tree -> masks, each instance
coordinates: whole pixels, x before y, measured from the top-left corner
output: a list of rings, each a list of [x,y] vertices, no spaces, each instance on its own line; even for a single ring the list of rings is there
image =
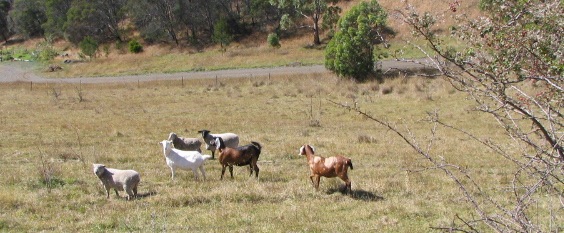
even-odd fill
[[[213,41],[220,44],[221,48],[222,48],[227,45],[232,41],[233,37],[229,29],[227,21],[225,18],[223,18],[216,22],[214,26]]]
[[[456,90],[466,93],[475,103],[476,110],[491,117],[492,122],[498,123],[503,136],[483,134],[471,134],[469,129],[460,128],[447,123],[437,112],[429,113],[430,135],[418,138],[429,138],[426,142],[417,139],[407,130],[400,129],[389,122],[356,109],[352,109],[396,133],[421,156],[427,160],[431,169],[439,169],[457,185],[466,203],[475,213],[458,213],[448,226],[440,226],[434,228],[446,231],[476,232],[490,230],[500,232],[557,232],[562,230],[564,199],[564,114],[564,50],[562,38],[564,25],[562,2],[558,0],[504,1],[487,0],[480,2],[485,16],[475,19],[466,18],[463,11],[458,16],[458,0],[450,4],[451,15],[460,20],[451,30],[452,39],[458,40],[462,45],[456,48],[445,45],[443,37],[434,28],[436,17],[428,13],[421,13],[408,4],[399,14],[415,33],[425,40],[432,53],[426,52],[428,58],[435,67],[438,75],[446,79]],[[498,187],[484,186],[484,179],[477,179],[480,173],[444,160],[433,148],[439,130],[453,130],[477,142],[505,161],[504,166],[514,170],[509,176],[509,184]],[[422,52],[429,51],[421,47]]]
[[[338,23],[339,27],[335,35],[328,44],[325,51],[325,67],[330,70],[343,77],[349,77],[361,81],[365,79],[369,74],[373,72],[375,59],[373,41],[378,33],[377,31],[383,28],[385,25],[387,14],[380,6],[376,0],[369,2],[362,2],[358,5],[351,8],[349,12],[340,19]]]
[[[68,40],[76,44],[80,42],[84,37],[89,36],[100,42],[105,42],[113,40],[121,41],[123,40],[119,28],[119,24],[125,17],[123,9],[125,5],[125,0],[98,0],[94,1],[88,0],[73,0],[70,8],[67,13],[67,19],[64,25],[65,34]]]
[[[183,1],[171,0],[140,0],[142,1],[133,0],[129,2],[129,8],[132,13],[134,23],[141,32],[142,37],[147,41],[152,42],[168,37],[174,41],[176,45],[179,45],[179,31],[181,31],[181,16],[187,12],[181,11],[183,5]]]
[[[65,23],[67,20],[67,13],[71,7],[72,0],[45,0],[46,11],[46,15],[47,21],[41,26],[45,30],[45,34],[49,37],[58,38],[64,38],[64,32],[63,28]]]
[[[317,45],[321,44],[320,35],[320,22],[323,18],[328,20],[323,22],[327,27],[332,28],[332,23],[336,22],[335,18],[338,13],[340,13],[340,8],[335,5],[340,0],[294,0],[290,1],[284,0],[270,0],[271,4],[281,9],[287,9],[287,11],[294,11],[299,16],[304,17],[312,23],[310,24],[305,24],[300,27],[306,27],[311,29],[313,33],[313,43]],[[281,21],[290,19],[289,14],[282,15]],[[287,22],[281,22],[281,25],[287,25]]]
[[[43,36],[44,31],[41,25],[46,22],[45,7],[44,1],[40,0],[15,0],[12,11],[10,13],[14,21],[16,31],[27,37],[34,37]]]
[[[11,2],[6,0],[0,0],[0,39],[7,41],[9,38],[12,32],[9,22],[8,23],[9,17],[9,12],[11,8]]]

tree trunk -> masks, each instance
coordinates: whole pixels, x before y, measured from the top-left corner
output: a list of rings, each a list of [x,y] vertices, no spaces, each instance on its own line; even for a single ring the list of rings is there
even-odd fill
[[[319,24],[319,17],[320,15],[316,13],[313,17],[313,26],[314,40],[314,44],[316,45],[320,45],[321,43],[320,39]]]

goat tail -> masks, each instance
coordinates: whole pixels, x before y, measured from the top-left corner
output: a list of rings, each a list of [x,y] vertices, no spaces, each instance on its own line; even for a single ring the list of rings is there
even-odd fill
[[[352,170],[353,170],[353,166],[352,161],[351,159],[348,159],[346,163],[347,163],[347,164],[351,169]]]
[[[202,156],[204,160],[208,160],[212,159],[212,156],[210,155],[202,155]]]
[[[262,147],[258,142],[252,141],[251,140],[251,144],[253,144],[260,152],[262,148]]]

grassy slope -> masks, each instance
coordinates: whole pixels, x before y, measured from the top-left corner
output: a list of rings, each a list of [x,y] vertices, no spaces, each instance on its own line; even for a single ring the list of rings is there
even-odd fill
[[[55,77],[81,77],[112,75],[189,71],[194,70],[213,70],[240,67],[259,67],[282,66],[299,63],[304,64],[323,64],[323,48],[312,49],[307,47],[312,42],[311,33],[304,29],[303,36],[294,38],[281,38],[282,47],[278,49],[270,48],[266,42],[266,33],[261,33],[231,44],[223,54],[218,47],[212,47],[200,52],[190,48],[179,48],[159,45],[145,46],[143,54],[131,54],[117,51],[112,44],[109,53],[101,52],[97,58],[91,62],[70,64],[62,64],[63,59],[78,59],[78,50],[66,43],[56,43],[55,47],[66,51],[71,57],[59,58],[52,62],[60,65],[64,68],[61,72],[49,73],[45,72],[44,75]],[[381,1],[381,5],[388,11],[388,25],[398,34],[393,38],[389,38],[391,46],[386,52],[393,53],[402,50],[404,57],[421,57],[426,56],[406,42],[421,44],[425,43],[416,38],[412,38],[409,28],[403,24],[395,10],[405,7],[401,1]],[[412,3],[423,11],[430,11],[442,16],[437,23],[437,28],[443,30],[453,23],[452,14],[448,9],[449,1],[440,1],[432,4],[422,3]],[[477,0],[464,1],[458,12],[473,16],[477,15]],[[347,10],[359,1],[342,2],[343,8]],[[31,42],[22,46],[33,48],[36,42]]]

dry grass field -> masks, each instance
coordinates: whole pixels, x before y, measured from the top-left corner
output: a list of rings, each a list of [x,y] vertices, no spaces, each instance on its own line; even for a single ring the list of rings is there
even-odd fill
[[[489,118],[472,111],[471,102],[440,78],[398,77],[363,83],[356,83],[328,75],[301,75],[220,79],[219,85],[214,79],[182,80],[104,84],[58,84],[0,83],[0,232],[412,232],[434,231],[433,227],[448,226],[459,216],[470,219],[476,215],[452,180],[417,154],[396,134],[367,118],[332,103],[353,106],[375,117],[391,122],[404,131],[410,131],[423,147],[427,145],[432,126],[425,121],[428,112],[438,111],[443,121],[489,139],[503,142],[501,129]],[[261,67],[294,64],[322,64],[324,50],[305,48],[311,39],[305,36],[281,41],[281,49],[268,48],[265,37],[250,43],[234,43],[223,53],[213,48],[203,51],[182,50],[163,46],[146,46],[144,53],[136,55],[120,53],[115,50],[90,62],[63,65],[63,71],[47,74],[55,78],[222,69],[237,67]],[[196,131],[206,128],[214,133],[229,132],[238,133],[242,145],[255,140],[264,146],[258,165],[261,169],[258,180],[248,176],[247,167],[234,167],[235,179],[219,180],[221,168],[217,160],[206,161],[207,181],[196,181],[191,171],[178,171],[173,182],[159,143],[172,131],[183,137],[201,137]],[[514,167],[468,137],[450,129],[439,128],[431,151],[449,163],[460,165],[482,185],[486,194],[495,194],[502,204],[509,193]],[[343,155],[352,159],[354,169],[348,171],[352,182],[352,193],[346,196],[340,192],[343,182],[335,178],[322,178],[319,193],[312,188],[306,158],[298,155],[298,149],[304,144],[315,145],[317,154],[324,156]],[[98,178],[92,173],[92,163],[102,163],[111,168],[133,169],[141,173],[140,197],[128,202],[123,191],[118,199],[113,192],[108,200]],[[400,22],[391,17],[389,23],[399,33],[392,41],[392,50],[408,47],[406,40],[418,42]],[[434,5],[416,2],[419,7],[440,14],[447,11],[449,1],[440,0]],[[459,10],[475,15],[477,1],[463,1]],[[382,5],[391,12],[401,6],[399,1],[381,1]],[[540,200],[532,210],[552,210],[548,200]],[[550,225],[545,216],[533,215],[539,225]],[[440,23],[444,29],[450,22],[446,15]],[[564,229],[556,218],[556,229]],[[345,9],[356,1],[345,2]],[[65,48],[66,44],[56,44],[56,48]]]
[[[473,132],[495,133],[495,127],[486,119],[469,110],[464,96],[454,91],[442,79],[400,78],[360,84],[312,74],[308,76],[259,77],[239,79],[223,79],[218,86],[214,80],[190,80],[181,85],[179,81],[87,85],[37,84],[32,87],[23,83],[2,84],[0,93],[0,155],[2,173],[0,180],[0,230],[16,232],[54,231],[59,232],[187,232],[414,232],[431,231],[430,227],[449,225],[455,215],[468,216],[472,215],[458,189],[441,171],[423,169],[429,165],[394,134],[374,122],[333,104],[327,100],[350,105],[356,103],[358,108],[375,116],[409,128],[423,142],[431,127],[422,121],[428,111],[439,110],[442,117],[451,124],[469,129]],[[195,181],[192,172],[179,171],[173,182],[158,143],[173,132],[186,137],[198,137],[199,129],[208,129],[214,132],[234,132],[240,135],[242,145],[257,140],[264,148],[259,161],[260,173],[259,180],[248,177],[247,168],[234,167],[235,179],[219,180],[221,168],[217,160],[206,161],[207,181]],[[491,192],[499,192],[497,186],[507,184],[510,168],[469,139],[448,130],[440,130],[434,151],[450,162],[463,165],[483,178],[478,181],[491,184]],[[355,169],[350,171],[353,191],[351,195],[340,194],[342,180],[322,178],[319,193],[312,188],[305,158],[297,155],[302,144],[314,144],[319,155],[329,156],[342,154],[352,159]],[[122,191],[117,199],[113,192],[108,200],[92,170],[92,163],[101,163],[113,168],[134,169],[141,173],[140,198],[127,202]]]

